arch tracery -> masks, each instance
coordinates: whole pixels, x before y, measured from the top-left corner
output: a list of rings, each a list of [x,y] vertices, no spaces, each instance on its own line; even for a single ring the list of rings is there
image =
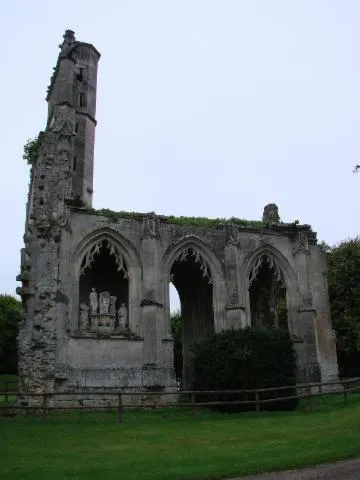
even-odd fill
[[[206,278],[209,284],[212,284],[210,269],[208,264],[199,251],[196,247],[192,246],[185,246],[183,250],[175,257],[173,263],[178,262],[184,263],[189,258],[193,258],[196,264],[198,264],[203,278]],[[172,275],[174,274],[169,274]]]
[[[128,277],[128,274],[125,263],[124,258],[119,249],[112,239],[108,238],[104,238],[106,239],[101,239],[94,244],[89,247],[83,258],[80,269],[79,276],[83,275],[87,269],[90,269],[93,264],[95,260],[95,256],[100,254],[101,248],[107,248],[109,252],[110,256],[114,257],[115,262],[117,266],[117,271],[122,272],[125,277]]]
[[[284,284],[284,280],[282,272],[278,264],[270,254],[266,253],[258,256],[257,260],[253,264],[250,270],[249,277],[249,287],[255,282],[259,275],[259,271],[264,264],[267,263],[269,267],[274,273],[276,281],[281,282]]]
[[[283,310],[286,309],[286,322],[290,333],[295,337],[300,338],[298,314],[299,304],[297,282],[297,278],[294,270],[285,256],[270,244],[263,244],[248,253],[244,260],[243,267],[243,281],[244,295],[247,300],[248,324],[252,323],[251,302],[252,304],[251,294],[255,284],[259,280],[259,276],[262,271],[263,279],[266,274],[269,280],[270,274],[272,277],[272,282],[268,282],[268,289],[272,289],[272,295],[277,295],[280,293],[282,297],[281,301]],[[267,308],[273,308],[272,306]]]

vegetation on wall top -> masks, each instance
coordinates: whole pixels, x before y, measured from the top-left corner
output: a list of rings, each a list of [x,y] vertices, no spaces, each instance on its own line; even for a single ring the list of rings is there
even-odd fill
[[[215,218],[215,219],[203,217],[189,217],[183,216],[177,217],[172,215],[168,216],[159,215],[158,218],[165,223],[167,223],[185,226],[190,226],[208,228],[218,228],[222,227],[226,224],[231,223],[239,226],[259,228],[268,228],[273,225],[269,223],[255,220],[246,220],[233,217],[229,219],[221,218]],[[142,220],[147,214],[137,212],[115,211],[108,209],[91,209],[86,212],[93,215],[104,216],[115,222],[121,219],[127,219]]]

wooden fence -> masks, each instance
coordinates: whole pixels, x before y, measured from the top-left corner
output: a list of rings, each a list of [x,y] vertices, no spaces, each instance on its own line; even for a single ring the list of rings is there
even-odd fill
[[[309,409],[313,410],[313,404],[312,399],[331,395],[342,395],[347,404],[349,394],[360,392],[360,377],[348,379],[323,383],[312,383],[248,390],[218,390],[200,391],[196,390],[178,391],[125,391],[121,389],[115,392],[111,392],[104,390],[83,389],[79,391],[72,391],[44,393],[21,393],[10,387],[17,382],[5,382],[5,389],[0,392],[0,400],[3,396],[3,403],[0,402],[0,412],[7,414],[11,413],[38,411],[45,417],[49,411],[78,410],[116,410],[118,423],[122,423],[125,409],[146,409],[184,407],[191,407],[193,416],[195,419],[197,407],[231,406],[240,405],[252,406],[256,412],[260,412],[262,406],[284,402],[297,399],[307,399]],[[113,399],[112,406],[88,406],[78,405],[66,406],[50,405],[51,401],[60,396],[68,396],[73,399],[85,395],[93,397],[100,396]],[[139,404],[126,403],[126,398],[132,396],[143,398],[156,397],[162,397],[170,395],[174,398],[168,402],[159,402]],[[212,401],[210,397],[215,395],[229,395],[239,397],[243,396],[252,397],[254,399],[223,401]],[[17,394],[22,398],[40,399],[37,405],[23,405],[15,400],[10,399]],[[284,392],[288,390],[298,393],[295,395],[279,396],[279,392]],[[274,391],[278,396],[268,398],[260,398],[267,395]],[[203,397],[209,397],[209,401],[205,401]],[[197,397],[202,399],[197,402]]]

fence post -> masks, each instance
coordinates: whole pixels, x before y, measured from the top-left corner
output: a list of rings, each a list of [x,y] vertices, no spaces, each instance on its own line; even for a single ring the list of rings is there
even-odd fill
[[[5,382],[5,403],[8,403],[8,382]]]
[[[311,413],[312,412],[314,411],[312,399],[313,397],[312,393],[311,392],[307,395],[309,395],[308,398],[308,405],[310,409]]]
[[[122,396],[120,392],[118,395],[118,409],[117,407],[118,415],[118,423],[123,423],[123,413]]]
[[[44,418],[46,416],[47,402],[47,398],[46,393],[43,393],[42,398],[42,408]]]
[[[195,399],[195,394],[193,391],[191,394],[191,403],[193,404],[192,407],[192,416],[194,420],[196,418],[196,414]]]
[[[260,411],[260,392],[256,391],[255,394],[256,408],[256,412],[259,413]]]

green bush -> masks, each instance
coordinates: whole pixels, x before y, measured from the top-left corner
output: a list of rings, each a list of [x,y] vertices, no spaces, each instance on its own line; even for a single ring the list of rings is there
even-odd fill
[[[213,334],[194,346],[193,373],[193,385],[195,390],[241,390],[287,386],[295,385],[296,360],[290,336],[287,330],[274,328],[268,329],[262,328],[248,327],[244,329],[228,330]],[[254,393],[242,394],[229,394],[219,393],[210,397],[209,395],[198,397],[198,401],[246,401],[255,399]],[[266,410],[273,409],[285,410],[296,408],[297,403],[296,399],[262,405],[262,409]],[[295,389],[291,388],[283,391],[261,392],[261,400],[283,396],[284,397],[295,395]],[[233,405],[217,407],[215,408],[222,411],[237,411],[247,409],[255,409],[254,405]]]
[[[15,298],[9,295],[4,294],[0,294],[0,374],[8,373],[9,374],[17,374],[17,343],[18,325],[21,319],[21,303]]]

